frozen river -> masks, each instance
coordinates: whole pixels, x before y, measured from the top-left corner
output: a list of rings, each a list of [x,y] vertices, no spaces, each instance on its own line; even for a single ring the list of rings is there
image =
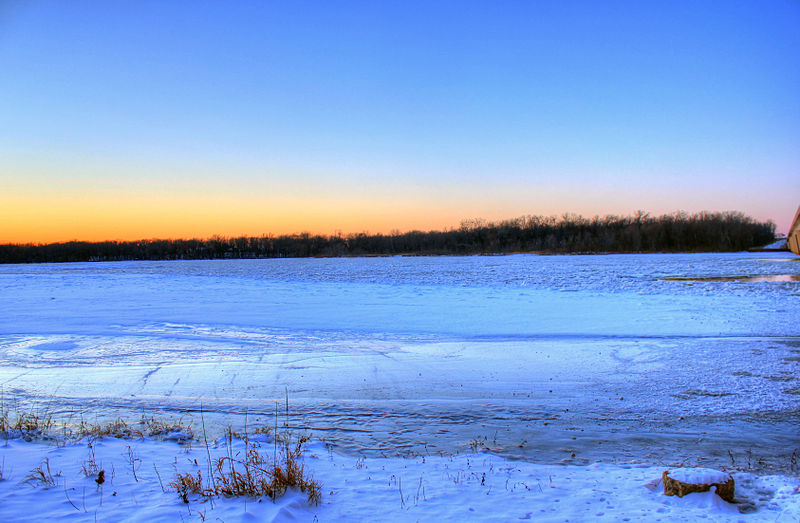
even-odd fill
[[[542,462],[636,461],[746,464],[755,469],[791,470],[800,456],[800,260],[789,253],[575,256],[418,257],[90,263],[0,266],[0,380],[5,404],[37,405],[61,418],[141,413],[197,417],[201,404],[210,431],[226,423],[241,423],[243,412],[272,424],[277,401],[281,422],[333,440],[342,452],[390,455],[419,452],[455,452],[477,439],[504,456]],[[288,392],[290,417],[284,416]]]

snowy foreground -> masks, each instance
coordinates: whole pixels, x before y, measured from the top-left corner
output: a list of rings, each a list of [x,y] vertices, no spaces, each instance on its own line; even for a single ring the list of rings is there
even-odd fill
[[[4,521],[202,521],[456,521],[463,520],[506,521],[530,519],[536,521],[686,521],[704,519],[712,521],[798,521],[800,517],[800,480],[781,476],[756,476],[746,473],[735,473],[737,504],[728,504],[712,493],[695,493],[682,498],[664,496],[660,478],[664,468],[638,465],[618,466],[598,463],[587,466],[543,465],[504,459],[486,452],[448,456],[423,455],[412,458],[354,458],[336,454],[322,441],[306,444],[305,467],[322,486],[322,503],[313,507],[300,492],[290,491],[278,499],[218,499],[205,502],[193,497],[187,505],[169,485],[177,472],[207,471],[208,450],[200,443],[184,446],[171,441],[104,439],[92,441],[87,439],[61,447],[13,440],[0,447],[3,479],[0,483],[0,518]],[[24,481],[31,471],[47,459],[56,484],[47,488],[37,481]],[[105,482],[98,488],[95,474],[88,477],[83,471],[91,459],[105,472]],[[209,445],[212,459],[226,454],[224,439]],[[232,452],[242,454],[245,444],[234,439]]]

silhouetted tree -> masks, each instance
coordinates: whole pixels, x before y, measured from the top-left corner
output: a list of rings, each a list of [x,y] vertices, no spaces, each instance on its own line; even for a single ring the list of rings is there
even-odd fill
[[[0,263],[74,262],[89,261],[255,258],[414,254],[464,254],[530,252],[558,253],[720,251],[739,251],[775,241],[775,225],[771,222],[759,222],[739,212],[712,213],[704,212],[692,215],[682,212],[653,217],[641,210],[627,217],[613,216],[586,218],[568,213],[560,217],[528,216],[492,223],[477,219],[463,221],[459,228],[442,231],[393,231],[388,235],[363,232],[344,236],[340,233],[330,236],[305,233],[291,235],[229,238],[217,236],[206,239],[156,239],[125,242],[70,242],[47,244],[0,244]]]

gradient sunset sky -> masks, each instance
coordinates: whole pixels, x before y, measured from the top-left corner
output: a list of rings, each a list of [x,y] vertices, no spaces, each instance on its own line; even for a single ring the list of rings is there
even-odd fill
[[[800,1],[491,1],[237,2],[0,0],[0,242],[198,237],[301,232],[381,232],[454,227],[467,218],[503,219],[528,214],[629,214],[639,209],[653,213],[738,210],[760,219],[771,219],[785,233],[800,201]]]

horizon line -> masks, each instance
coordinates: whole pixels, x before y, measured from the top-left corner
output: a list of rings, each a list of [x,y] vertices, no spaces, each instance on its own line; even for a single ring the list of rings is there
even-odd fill
[[[98,240],[87,240],[75,238],[51,241],[0,242],[0,245],[31,246],[41,246],[71,243],[105,243],[109,242],[124,243],[163,241],[207,241],[216,239],[259,238],[294,238],[305,235],[314,237],[331,238],[339,237],[346,238],[359,235],[376,236],[399,236],[417,232],[424,233],[451,232],[459,229],[472,228],[477,226],[492,227],[517,220],[533,218],[553,221],[557,224],[571,219],[592,221],[613,218],[621,219],[630,218],[656,218],[685,216],[691,218],[706,215],[728,215],[737,214],[749,219],[756,223],[771,224],[776,227],[773,219],[759,220],[741,211],[732,210],[720,211],[711,211],[707,210],[692,212],[680,210],[659,214],[654,214],[640,209],[629,214],[610,214],[586,216],[580,213],[564,212],[559,215],[527,214],[496,220],[490,220],[479,217],[462,219],[458,226],[424,229],[415,228],[404,230],[393,228],[384,232],[367,230],[344,232],[336,229],[333,233],[315,232],[304,230],[282,233],[264,232],[257,234],[226,234],[216,233],[206,236],[158,237],[138,237],[130,239],[118,238],[109,238]],[[776,238],[784,236],[775,231]]]

